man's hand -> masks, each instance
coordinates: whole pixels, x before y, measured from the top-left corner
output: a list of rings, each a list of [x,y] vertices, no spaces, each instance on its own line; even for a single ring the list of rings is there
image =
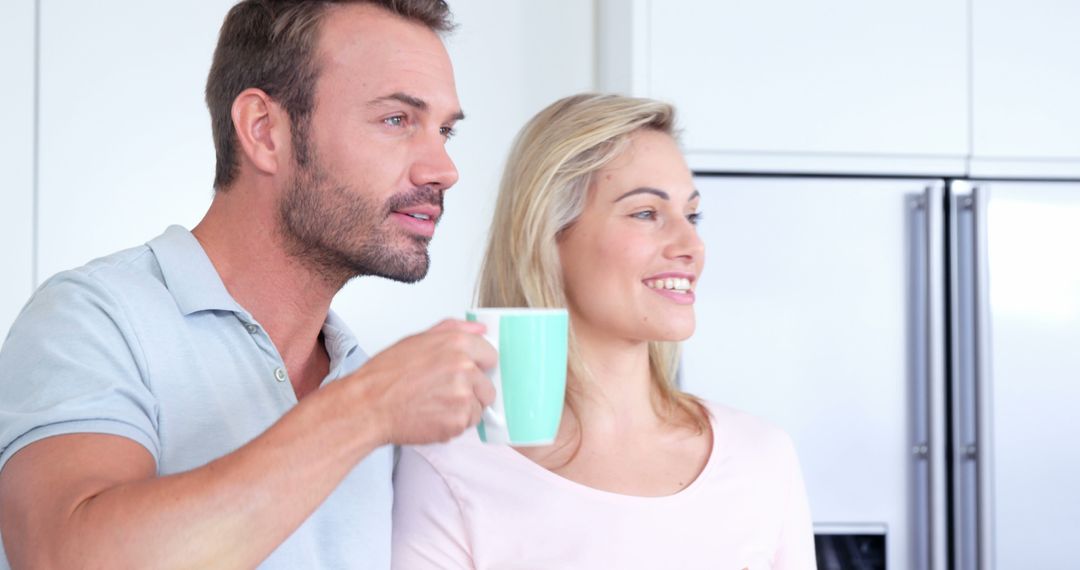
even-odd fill
[[[341,381],[352,383],[363,391],[367,406],[356,413],[374,414],[382,426],[385,444],[423,444],[447,441],[480,421],[482,409],[495,401],[494,387],[483,371],[495,367],[498,357],[496,350],[481,336],[485,330],[484,324],[454,320],[447,320],[426,331],[406,338],[373,357],[350,377]]]

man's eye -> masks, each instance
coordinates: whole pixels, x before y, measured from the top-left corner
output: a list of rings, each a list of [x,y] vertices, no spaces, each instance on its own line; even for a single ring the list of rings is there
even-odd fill
[[[656,216],[656,212],[651,210],[646,210],[632,214],[631,217],[642,220],[653,220]]]
[[[396,116],[389,117],[383,120],[384,123],[390,126],[397,127],[403,126],[405,123],[405,117],[400,115]]]

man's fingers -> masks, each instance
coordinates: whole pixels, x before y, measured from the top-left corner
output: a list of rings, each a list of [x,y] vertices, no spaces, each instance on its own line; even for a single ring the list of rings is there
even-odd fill
[[[492,405],[495,399],[496,395],[494,387],[490,379],[485,375],[480,375],[474,382],[474,393],[479,403],[485,407]]]
[[[493,369],[498,362],[498,353],[494,346],[483,337],[477,335],[476,342],[469,343],[469,356],[476,364],[480,369],[485,371]]]
[[[459,331],[474,334],[481,335],[486,332],[486,327],[483,323],[466,321],[454,319],[445,319],[434,326],[428,331],[433,332],[442,332]]]
[[[482,417],[483,408],[478,403],[474,403],[470,414],[469,427],[474,427],[481,421]]]

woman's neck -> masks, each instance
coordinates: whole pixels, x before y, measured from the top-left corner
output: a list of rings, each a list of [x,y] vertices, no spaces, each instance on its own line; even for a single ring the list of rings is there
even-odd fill
[[[633,342],[620,339],[600,338],[579,333],[577,343],[584,370],[581,377],[571,376],[567,379],[575,420],[584,431],[599,437],[618,436],[638,430],[654,428],[661,420],[656,411],[654,402],[658,392],[651,374],[647,342]]]
[[[702,472],[710,454],[712,433],[689,429],[660,414],[654,404],[659,394],[650,371],[648,343],[600,342],[575,331],[579,354],[587,371],[580,377],[568,377],[568,398],[555,444],[550,446],[517,448],[518,452],[542,467],[567,479],[592,488],[615,493],[638,496],[667,496],[681,491]]]

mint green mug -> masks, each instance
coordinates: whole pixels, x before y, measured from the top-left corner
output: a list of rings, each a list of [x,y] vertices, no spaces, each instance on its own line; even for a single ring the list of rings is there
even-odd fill
[[[568,315],[566,309],[498,308],[478,308],[467,311],[466,320],[486,324],[485,338],[499,351],[498,365],[488,373],[496,390],[496,400],[483,411],[481,423],[476,427],[483,442],[522,446],[551,444],[555,440],[563,409],[566,381],[568,338]]]

